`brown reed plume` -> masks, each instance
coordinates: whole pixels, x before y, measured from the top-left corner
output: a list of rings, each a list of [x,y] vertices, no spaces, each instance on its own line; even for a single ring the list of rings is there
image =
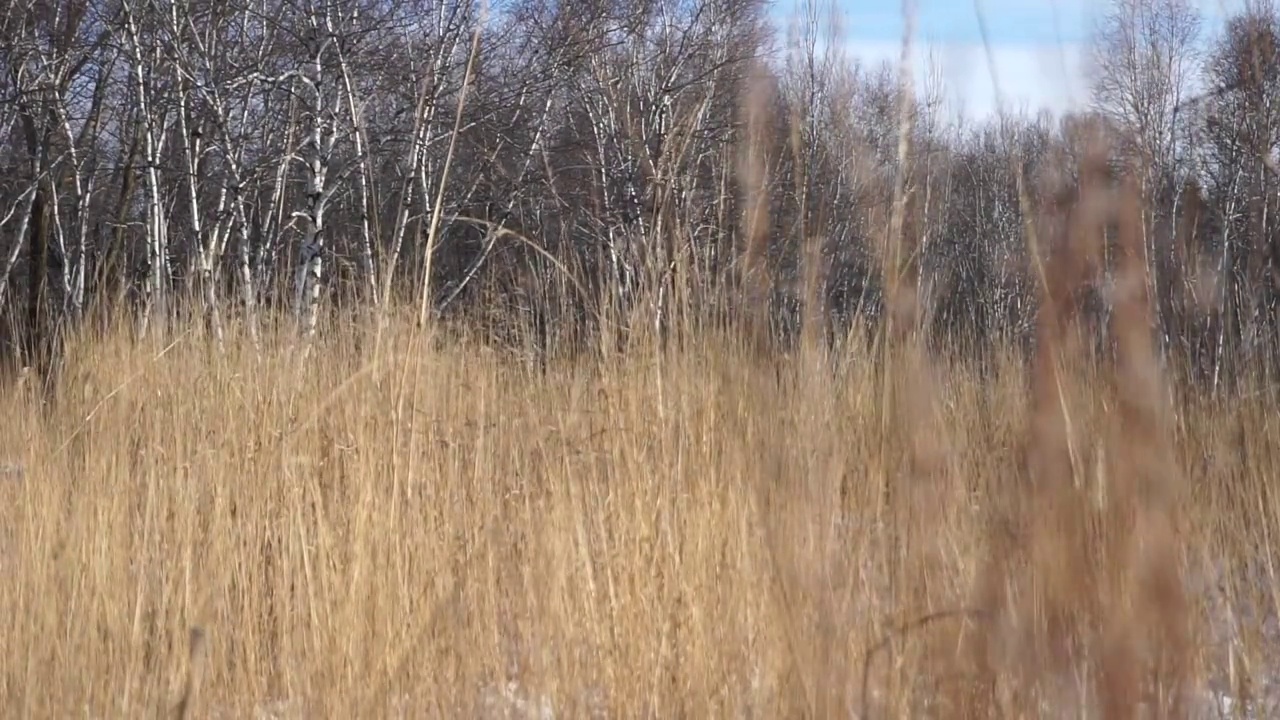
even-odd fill
[[[1174,514],[1178,472],[1171,445],[1170,415],[1152,334],[1153,318],[1142,237],[1141,198],[1129,173],[1117,179],[1109,167],[1109,147],[1103,134],[1094,134],[1078,167],[1077,180],[1043,209],[1039,226],[1049,244],[1040,290],[1023,476],[1009,491],[1012,501],[996,515],[985,565],[977,580],[977,604],[992,621],[970,639],[971,660],[979,670],[979,680],[962,699],[967,717],[987,717],[998,706],[1024,713],[1049,704],[1100,705],[1102,718],[1136,718],[1143,707],[1156,707],[1158,717],[1182,717],[1189,670],[1188,607],[1184,594]],[[1100,359],[1108,368],[1115,408],[1105,415],[1109,433],[1087,448],[1067,399],[1091,362],[1080,303],[1102,270],[1109,236],[1117,247],[1110,333],[1114,354]],[[1083,669],[1084,683],[1065,679]],[[1008,680],[1008,692],[996,692]]]
[[[742,208],[740,231],[743,239],[739,248],[739,290],[747,317],[745,321],[752,344],[760,351],[767,347],[769,334],[768,309],[771,280],[767,263],[768,244],[771,234],[770,219],[770,173],[768,151],[768,139],[773,130],[771,109],[775,90],[769,77],[762,67],[754,66],[739,112],[745,127],[744,137],[738,148],[738,177]]]
[[[1102,698],[1106,717],[1134,717],[1143,703],[1154,703],[1160,717],[1186,717],[1185,697],[1190,658],[1188,605],[1183,582],[1175,512],[1182,487],[1179,468],[1173,454],[1171,408],[1153,339],[1154,317],[1142,232],[1142,200],[1131,176],[1126,178],[1117,198],[1118,247],[1112,330],[1115,342],[1114,388],[1117,407],[1110,426],[1114,463],[1109,471],[1108,510],[1109,553],[1119,578],[1108,606],[1107,648],[1100,671],[1105,679]]]

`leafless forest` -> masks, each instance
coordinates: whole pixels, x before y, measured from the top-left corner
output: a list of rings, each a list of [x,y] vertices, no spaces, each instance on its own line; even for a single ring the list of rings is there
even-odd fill
[[[795,334],[807,309],[833,338],[880,316],[894,197],[902,197],[927,327],[937,338],[965,339],[970,351],[1028,335],[1037,303],[1024,230],[1071,187],[1088,137],[1104,130],[1121,138],[1110,161],[1140,169],[1144,245],[1166,353],[1222,383],[1232,362],[1267,362],[1275,355],[1278,282],[1275,148],[1280,131],[1274,95],[1280,91],[1280,22],[1273,7],[1258,5],[1210,38],[1191,5],[1170,0],[1118,1],[1094,40],[1101,70],[1092,80],[1096,111],[1063,118],[1017,116],[966,124],[952,122],[937,87],[904,88],[897,67],[859,67],[840,54],[835,7],[804,6],[784,25],[753,0],[626,3],[530,2],[154,2],[11,2],[0,19],[3,237],[0,276],[7,354],[35,359],[59,332],[103,307],[128,306],[140,329],[187,311],[203,315],[216,335],[231,320],[254,328],[273,309],[294,312],[304,335],[339,307],[414,305],[424,317],[464,316],[490,330],[534,326],[543,344],[582,342],[606,323],[619,330],[734,315],[749,284],[782,339]]]
[[[0,621],[0,708],[19,717],[948,717],[1255,718],[1280,714],[1280,498],[1273,487],[1280,465],[1280,7],[1252,0],[1218,28],[1189,0],[1112,0],[1091,35],[1090,109],[1062,117],[1006,112],[978,121],[957,120],[937,72],[912,83],[913,7],[904,5],[903,63],[863,67],[842,53],[839,3],[782,7],[751,0],[0,0]]]

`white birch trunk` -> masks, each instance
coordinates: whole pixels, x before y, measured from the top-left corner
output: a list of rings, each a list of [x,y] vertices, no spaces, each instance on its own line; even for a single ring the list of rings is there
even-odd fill
[[[324,56],[332,40],[327,39],[320,42],[310,63],[309,76],[300,74],[298,78],[307,89],[312,100],[309,110],[310,120],[310,131],[306,146],[305,166],[307,170],[306,207],[293,215],[303,223],[303,235],[295,277],[295,304],[301,333],[308,338],[314,334],[318,318],[320,294],[323,277],[323,255],[325,251],[325,209],[332,191],[328,184],[331,158],[337,138],[336,113],[326,106],[324,87]]]
[[[6,224],[16,212],[19,218],[11,245],[3,260],[3,266],[0,270],[0,310],[3,310],[7,296],[8,281],[19,256],[24,243],[31,217],[37,190],[37,178],[0,222],[0,226]]]
[[[358,255],[365,288],[366,300],[376,307],[378,303],[378,284],[373,256],[373,242],[370,213],[369,190],[371,183],[371,174],[364,136],[364,127],[349,70],[345,57],[339,51],[339,63],[358,163],[357,184],[361,232]]]
[[[431,197],[425,171],[430,132],[435,123],[436,113],[445,88],[448,68],[447,61],[453,56],[461,42],[462,34],[454,29],[446,39],[446,3],[441,3],[436,20],[437,34],[440,41],[432,64],[430,77],[423,80],[414,111],[411,148],[409,164],[400,193],[400,206],[392,233],[387,261],[384,265],[383,286],[383,303],[389,304],[395,272],[398,265],[414,201],[413,184],[418,183],[423,205],[423,216],[428,212],[427,204]]]
[[[150,328],[152,315],[158,307],[162,314],[165,310],[165,293],[168,274],[168,256],[165,236],[166,226],[158,168],[164,138],[156,132],[157,119],[153,115],[150,88],[147,83],[146,71],[153,64],[145,57],[132,2],[126,2],[123,6],[127,41],[131,57],[135,99],[138,105],[142,134],[145,188],[147,208],[145,230],[147,246],[148,271],[144,283],[144,303],[139,324],[139,333],[145,336]]]

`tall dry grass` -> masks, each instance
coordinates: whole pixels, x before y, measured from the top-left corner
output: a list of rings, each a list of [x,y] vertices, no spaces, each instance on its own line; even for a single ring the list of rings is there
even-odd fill
[[[140,342],[113,328],[71,339],[59,383],[46,393],[29,381],[12,382],[0,396],[0,452],[12,466],[0,482],[1,705],[20,717],[627,717],[923,717],[1066,716],[1132,717],[1154,688],[1194,717],[1209,689],[1241,699],[1266,690],[1278,502],[1268,485],[1280,463],[1280,445],[1265,397],[1219,403],[1196,396],[1164,410],[1146,378],[1149,349],[1120,348],[1120,374],[1078,359],[1056,364],[1053,398],[1012,354],[990,376],[923,358],[935,382],[877,370],[878,349],[853,347],[836,358],[814,348],[772,360],[726,333],[669,351],[639,349],[609,361],[561,360],[541,368],[469,338],[428,341],[408,318],[392,322],[376,342],[360,329],[328,328],[303,362],[283,329],[256,354],[247,340],[230,336],[222,353],[194,327]],[[886,423],[881,397],[901,404]]]

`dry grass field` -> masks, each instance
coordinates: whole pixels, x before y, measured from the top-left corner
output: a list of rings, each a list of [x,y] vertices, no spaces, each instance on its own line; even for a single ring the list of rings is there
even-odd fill
[[[804,343],[789,353],[766,352],[735,330],[678,333],[680,341],[538,361],[463,332],[421,331],[405,311],[380,324],[331,325],[304,342],[286,320],[256,347],[231,324],[221,347],[195,321],[135,339],[127,320],[74,334],[52,385],[25,374],[0,387],[0,706],[13,717],[871,718],[1266,717],[1280,711],[1276,554],[1280,504],[1271,486],[1280,463],[1275,391],[1262,371],[1236,382],[1247,391],[1213,397],[1166,374],[1154,348],[1134,197],[1123,186],[1080,201],[1085,216],[1051,245],[1031,357],[995,348],[983,369],[925,351],[911,277],[888,274],[886,326],[875,345]],[[1090,278],[1099,242],[1091,222],[1116,224],[1118,247],[1107,358],[1083,353],[1072,297]],[[890,234],[904,237],[901,198],[896,199]],[[913,249],[894,245],[893,267]]]
[[[1280,435],[1269,396],[1217,404],[1187,392],[1155,416],[1100,364],[1056,365],[1065,413],[1044,407],[1044,349],[1026,369],[1012,358],[988,375],[907,351],[883,374],[867,347],[763,359],[727,334],[676,350],[640,349],[618,357],[555,361],[544,369],[470,339],[433,340],[394,320],[379,339],[331,328],[303,360],[285,334],[259,352],[232,336],[221,353],[197,330],[180,329],[139,342],[120,329],[72,339],[58,386],[42,393],[29,378],[6,385],[0,398],[0,450],[9,464],[0,483],[1,706],[17,717],[851,717],[1207,717],[1267,700],[1275,631],[1277,501],[1270,484],[1280,464]]]

